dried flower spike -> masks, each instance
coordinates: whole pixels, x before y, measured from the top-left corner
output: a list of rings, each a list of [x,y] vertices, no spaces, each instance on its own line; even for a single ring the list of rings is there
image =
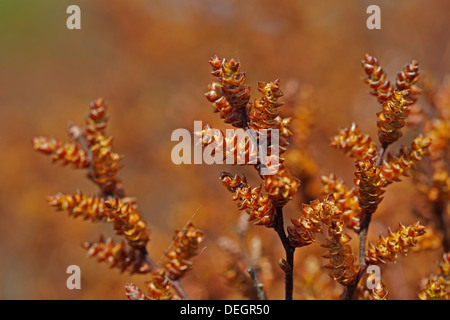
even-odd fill
[[[135,203],[122,200],[115,196],[114,200],[105,201],[105,205],[109,208],[111,213],[107,220],[114,222],[114,228],[117,234],[125,236],[132,247],[137,248],[143,248],[149,240],[149,233],[146,222],[141,219],[140,215],[137,211],[137,207]]]
[[[330,146],[334,147],[339,150],[341,150],[350,157],[354,157],[358,160],[367,160],[375,158],[377,154],[377,147],[372,141],[370,136],[366,134],[362,134],[358,126],[354,123],[352,123],[351,129],[347,128],[341,129],[337,135],[333,137],[331,141]]]
[[[117,174],[121,167],[119,163],[121,159],[120,155],[112,151],[112,145],[113,137],[105,137],[105,130],[109,117],[106,112],[107,110],[107,106],[102,98],[100,98],[90,103],[90,111],[86,117],[85,116],[86,125],[84,133],[84,139],[91,154],[92,158],[89,174],[90,179],[94,181],[106,194],[112,194],[118,182]]]
[[[110,268],[117,268],[122,272],[127,271],[131,274],[137,273],[142,274],[150,272],[150,266],[146,261],[142,251],[132,247],[127,248],[124,242],[116,243],[110,238],[105,239],[102,235],[99,240],[95,242],[83,242],[82,247],[88,251],[88,257],[96,257],[99,262],[107,262]]]
[[[250,98],[250,88],[245,83],[245,73],[240,73],[240,63],[232,58],[229,62],[225,59],[221,60],[216,56],[209,61],[213,69],[212,74],[218,78],[218,82],[212,82],[208,87],[209,91],[205,95],[208,100],[213,103],[214,111],[219,113],[221,117],[225,119],[225,122],[239,128],[245,128],[247,125],[246,107]]]
[[[277,108],[283,105],[283,102],[279,102],[278,100],[283,94],[280,89],[279,80],[275,80],[274,82],[258,82],[258,91],[262,93],[263,97],[256,99],[252,105],[249,113],[250,123],[250,127],[254,129],[265,129],[272,128],[276,124],[276,120],[275,120],[278,116],[278,112]]]
[[[90,106],[90,110],[85,119],[86,125],[84,135],[85,139],[88,144],[88,146],[92,146],[98,142],[98,138],[105,135],[105,130],[109,117],[107,114],[107,106],[103,98],[99,98],[96,100],[91,102]]]
[[[386,74],[376,58],[366,54],[364,60],[362,60],[362,64],[366,73],[368,78],[364,80],[368,83],[372,90],[370,93],[375,96],[381,104],[390,99],[393,92],[393,88],[389,81],[386,80]]]
[[[323,185],[321,189],[321,194],[328,194],[332,193],[334,197],[336,205],[341,212],[341,218],[345,223],[347,227],[352,229],[358,234],[360,230],[361,210],[359,204],[358,193],[358,189],[354,188],[349,190],[342,179],[337,179],[335,175],[331,174],[330,176],[322,176],[321,181]]]
[[[51,157],[53,162],[60,162],[64,165],[71,164],[75,168],[86,168],[90,165],[90,161],[88,156],[86,152],[73,143],[63,143],[59,140],[55,138],[35,137],[33,140],[33,149],[52,156]]]
[[[188,270],[193,263],[188,260],[198,254],[198,245],[203,241],[204,237],[203,233],[197,229],[190,223],[182,231],[176,231],[176,235],[174,238],[173,249],[165,253],[165,255],[168,259],[168,261],[165,265],[165,270],[168,277],[172,280],[176,280],[183,276]]]
[[[291,175],[285,165],[281,164],[279,168],[277,173],[273,175],[268,175],[264,176],[264,185],[267,193],[273,204],[277,206],[283,206],[293,198],[300,184],[299,180]]]
[[[387,238],[385,238],[380,235],[379,240],[376,244],[369,242],[369,246],[365,260],[367,264],[376,264],[385,263],[389,261],[396,262],[399,253],[407,256],[408,248],[415,246],[416,242],[416,238],[424,234],[425,232],[425,227],[416,222],[415,224],[407,227],[400,224],[399,230],[394,233],[389,229]]]
[[[223,172],[220,176],[222,183],[230,192],[234,193],[233,200],[238,201],[238,210],[245,210],[249,215],[249,221],[253,221],[256,225],[263,225],[270,228],[274,226],[275,221],[274,217],[275,213],[275,208],[268,196],[262,194],[262,187],[260,186],[252,188],[247,183],[245,176],[234,175],[234,176],[227,172]]]
[[[315,234],[323,232],[324,225],[329,225],[332,219],[337,218],[340,214],[340,210],[336,207],[333,195],[329,195],[324,201],[314,200],[309,205],[305,204],[302,205],[302,216],[291,220],[294,226],[289,226],[287,227],[289,243],[294,247],[302,247],[310,244],[315,241]]]
[[[328,231],[328,237],[322,245],[322,247],[328,248],[328,253],[323,257],[330,259],[329,263],[325,268],[331,269],[330,276],[335,280],[345,286],[351,286],[354,282],[358,273],[358,267],[355,263],[355,258],[352,252],[351,246],[348,244],[351,239],[351,237],[344,233],[344,222],[337,220],[331,221]]]
[[[425,138],[421,134],[415,139],[413,140],[409,148],[402,148],[398,154],[394,156],[389,153],[386,158],[383,162],[381,172],[381,177],[388,185],[394,181],[399,181],[401,176],[407,176],[407,171],[414,166],[415,163],[421,160],[424,155],[428,154],[428,148],[431,143],[431,139]]]
[[[162,268],[158,268],[153,270],[151,274],[151,278],[146,284],[147,289],[148,293],[148,300],[176,300],[180,298],[172,293],[172,287],[171,283],[168,278],[164,269]]]
[[[429,279],[427,283],[425,288],[418,292],[418,296],[420,300],[449,300],[450,298],[450,294],[446,289],[445,283],[440,279],[438,277],[434,277],[430,279]]]
[[[283,154],[286,150],[288,143],[285,138],[292,136],[292,132],[290,130],[291,118],[281,118],[277,109],[285,103],[278,101],[278,100],[283,94],[280,89],[279,80],[275,80],[274,82],[258,82],[258,91],[264,95],[260,98],[255,100],[249,107],[248,118],[249,116],[249,127],[252,129],[257,130],[261,136],[262,132],[261,129],[276,129],[279,130],[278,153]],[[266,140],[271,142],[271,131],[268,130]]]
[[[371,299],[374,300],[387,300],[389,295],[389,293],[385,287],[381,282],[378,282],[374,289],[372,290]]]
[[[373,214],[376,210],[378,206],[382,199],[382,195],[385,191],[381,189],[384,185],[384,183],[381,179],[380,175],[381,171],[381,167],[375,165],[374,160],[368,160],[364,161],[359,161],[355,164],[357,169],[355,173],[357,180],[354,181],[359,188],[359,204],[361,209],[363,210],[364,214]]]
[[[79,190],[76,194],[71,195],[60,193],[46,197],[49,204],[50,205],[57,208],[58,212],[63,210],[68,212],[70,216],[77,218],[78,216],[82,216],[84,220],[90,220],[93,222],[106,221],[109,215],[109,210],[105,204],[104,199],[96,196],[85,196]]]
[[[421,90],[417,86],[416,84],[419,79],[419,69],[417,61],[413,60],[411,63],[406,65],[401,72],[397,74],[396,85],[396,90],[409,90],[411,100],[416,101],[415,95],[420,94]]]
[[[92,167],[89,173],[89,177],[106,193],[112,193],[114,190],[118,181],[117,178],[117,174],[121,167],[119,163],[121,159],[120,155],[112,151],[112,137],[107,138],[103,136],[98,136],[95,143],[90,148],[93,157],[92,162]]]
[[[382,112],[377,113],[378,121],[377,125],[379,129],[378,134],[380,143],[384,146],[389,145],[398,140],[402,135],[401,130],[405,125],[405,120],[409,113],[410,107],[413,101],[409,99],[409,90],[404,90],[402,91],[395,91],[391,98],[383,103],[383,108]]]
[[[86,127],[82,128],[71,122],[69,124],[67,129],[69,134],[77,143],[67,143],[63,144],[60,140],[54,138],[36,137],[32,140],[35,150],[48,154],[52,156],[53,161],[61,161],[65,164],[71,163],[76,168],[85,168],[89,169],[88,177],[95,183],[100,186],[103,192],[109,195],[113,195],[118,182],[117,175],[118,171],[121,167],[119,163],[121,156],[112,151],[112,137],[105,137],[104,133],[107,123],[108,117],[106,113],[107,107],[102,98],[100,98],[90,104],[90,111],[86,117]]]
[[[217,158],[221,154],[223,163],[231,163],[239,165],[254,164],[259,164],[257,145],[251,143],[251,137],[244,132],[238,132],[242,129],[234,130],[226,134],[221,130],[213,129],[207,124],[202,131],[194,132],[194,136],[198,139],[197,143],[201,143],[206,152],[212,156]]]

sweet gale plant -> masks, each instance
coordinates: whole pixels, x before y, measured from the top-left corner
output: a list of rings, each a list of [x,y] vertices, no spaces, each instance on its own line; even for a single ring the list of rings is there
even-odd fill
[[[370,93],[378,100],[380,108],[372,120],[378,129],[378,140],[362,132],[357,123],[341,128],[330,141],[330,146],[344,153],[354,164],[354,180],[352,184],[317,166],[308,152],[307,139],[314,111],[306,102],[293,117],[282,117],[283,105],[282,81],[260,82],[256,85],[258,96],[253,97],[239,60],[214,57],[209,61],[215,80],[209,84],[206,98],[231,130],[225,132],[207,126],[193,130],[194,148],[200,148],[207,164],[223,163],[235,164],[237,173],[223,172],[218,175],[219,180],[230,193],[238,208],[246,213],[246,220],[277,234],[283,248],[278,261],[258,261],[244,254],[230,239],[222,238],[219,244],[233,259],[224,277],[247,297],[254,299],[281,299],[266,289],[265,264],[273,265],[284,273],[284,299],[293,299],[295,295],[296,264],[293,253],[307,246],[319,245],[323,248],[322,267],[313,274],[328,273],[331,279],[340,285],[340,299],[388,299],[389,293],[379,271],[384,264],[395,263],[400,255],[427,248],[432,243],[442,248],[442,259],[436,262],[436,271],[425,281],[416,296],[421,299],[449,299],[450,278],[449,191],[450,180],[448,159],[450,127],[450,80],[438,88],[425,79],[423,89],[419,88],[419,66],[417,60],[410,61],[391,81],[375,57],[366,54],[362,63]],[[132,283],[126,284],[125,293],[131,300],[162,299],[189,299],[189,293],[183,288],[182,277],[194,266],[192,258],[199,254],[199,246],[206,235],[190,222],[175,232],[172,245],[164,254],[165,260],[155,261],[146,250],[151,243],[148,223],[143,220],[137,206],[137,199],[126,194],[125,185],[118,177],[122,156],[112,149],[113,138],[105,134],[109,116],[105,101],[100,98],[91,103],[84,127],[70,122],[67,129],[72,142],[65,142],[55,138],[37,137],[32,140],[34,149],[51,157],[52,161],[87,171],[87,177],[100,188],[98,194],[88,195],[76,190],[73,194],[58,193],[47,197],[49,205],[73,217],[95,222],[110,223],[121,241],[102,236],[96,241],[82,243],[88,256],[119,270],[147,277],[145,291]],[[386,226],[386,232],[377,239],[368,238],[368,231],[373,221],[377,219],[377,209],[391,186],[405,176],[410,176],[433,214],[427,216],[417,211],[418,221],[410,225]],[[191,163],[191,133],[185,131],[173,132],[172,141],[181,141],[171,150],[174,164]],[[298,191],[309,201],[296,208],[297,215],[285,226],[283,208],[297,205],[291,201]],[[252,182],[238,170],[243,166],[254,167],[260,180]],[[406,146],[396,144],[406,129],[416,133],[416,137]],[[417,101],[423,94],[431,103],[430,111],[419,108]],[[308,185],[315,179],[322,183],[317,194]],[[306,284],[312,292],[323,280]],[[248,231],[246,226],[236,231],[242,236]]]

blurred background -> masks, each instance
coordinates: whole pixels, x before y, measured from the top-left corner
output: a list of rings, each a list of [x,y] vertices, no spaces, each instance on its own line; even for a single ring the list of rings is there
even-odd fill
[[[114,235],[111,225],[95,224],[70,218],[47,205],[46,196],[59,192],[72,193],[79,189],[88,194],[97,192],[97,187],[86,178],[86,172],[52,164],[49,158],[32,150],[31,138],[42,135],[67,139],[66,126],[69,119],[82,125],[91,100],[102,96],[109,105],[110,121],[106,132],[114,137],[114,150],[124,156],[120,177],[128,194],[137,198],[139,210],[151,229],[150,253],[157,261],[168,247],[176,229],[182,228],[189,219],[207,235],[192,269],[182,281],[194,299],[244,299],[242,291],[231,286],[225,275],[230,256],[219,247],[218,239],[238,240],[235,230],[242,215],[218,179],[220,172],[246,173],[252,186],[261,182],[252,169],[222,165],[174,165],[171,161],[171,132],[179,127],[193,131],[193,120],[200,120],[216,128],[229,129],[212,111],[211,105],[203,96],[212,77],[208,60],[213,56],[239,59],[254,97],[258,97],[256,82],[280,79],[282,90],[294,87],[311,89],[312,123],[308,149],[317,166],[317,176],[333,172],[352,186],[354,162],[328,146],[330,137],[337,133],[338,128],[355,122],[376,141],[376,114],[380,107],[364,82],[361,61],[366,53],[377,57],[391,80],[412,59],[418,59],[421,73],[431,75],[439,84],[449,71],[450,55],[449,34],[450,2],[445,0],[349,1],[197,0],[151,0],[43,1],[1,0],[0,8],[0,299],[126,299],[124,285],[131,281],[144,288],[145,276],[129,276],[87,257],[79,243],[97,240],[100,233]],[[393,299],[415,299],[424,279],[432,272],[442,251],[438,249],[410,253],[395,264],[383,265],[382,278]],[[296,251],[296,286],[294,298],[335,299],[342,290],[322,268],[324,250],[318,243]],[[410,179],[405,178],[389,188],[372,224],[369,238],[376,241],[378,233],[418,219],[410,213],[416,191]],[[285,255],[274,231],[263,227],[251,226],[246,236],[249,250],[259,250],[265,262],[265,283],[269,299],[283,299],[283,274],[276,261]],[[81,267],[82,290],[68,290],[66,268],[73,263]],[[67,7],[72,3],[81,7],[81,30],[66,29]],[[381,30],[368,30],[366,9],[371,3],[381,7]],[[300,215],[302,198],[300,192],[286,207],[286,219]],[[415,134],[406,132],[400,143],[408,143]],[[290,114],[296,103],[290,103],[280,112]]]

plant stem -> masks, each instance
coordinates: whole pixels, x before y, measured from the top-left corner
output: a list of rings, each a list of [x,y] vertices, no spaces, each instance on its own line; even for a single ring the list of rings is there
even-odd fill
[[[359,282],[367,267],[365,260],[365,256],[367,237],[369,227],[373,213],[362,212],[363,219],[360,224],[359,241],[359,252],[358,261],[360,268],[353,285],[348,287],[345,296],[344,300],[352,300],[357,287]],[[383,162],[383,158],[389,145],[382,145],[380,151],[376,160],[375,165],[381,166]]]
[[[379,153],[375,163],[377,166],[381,166],[383,161],[383,158],[389,145],[383,145],[382,144],[381,149]]]
[[[367,268],[367,266],[364,262],[364,264],[359,266],[359,271],[354,282],[351,286],[348,286],[345,295],[344,300],[352,300],[355,292],[358,286],[358,284],[363,275]]]
[[[186,300],[191,300],[191,299],[187,293],[179,280],[171,280],[169,279],[175,291],[177,292],[181,299]]]
[[[254,269],[253,267],[249,267],[248,270],[247,270],[253,282],[253,284],[255,288],[258,300],[266,300],[263,284],[258,280]]]
[[[285,300],[292,300],[293,296],[293,275],[294,259],[294,255],[295,247],[291,246],[290,242],[286,235],[284,228],[283,213],[283,206],[277,206],[276,208],[275,225],[275,229],[283,245],[285,252],[286,256],[286,260],[289,267],[285,271]]]
[[[361,230],[359,234],[359,260],[358,260],[360,265],[364,265],[365,263],[365,251],[367,236],[369,226],[371,221],[372,215],[371,213],[366,213],[362,222],[361,223]]]

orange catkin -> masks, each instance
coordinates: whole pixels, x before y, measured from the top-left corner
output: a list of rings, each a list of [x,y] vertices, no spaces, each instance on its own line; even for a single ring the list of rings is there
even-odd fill
[[[364,70],[368,76],[365,80],[369,85],[372,90],[370,93],[376,97],[380,103],[384,103],[386,101],[391,97],[393,90],[392,86],[388,80],[386,80],[387,76],[383,69],[376,58],[367,54],[366,54],[362,63]]]
[[[355,175],[357,178],[355,182],[359,188],[359,204],[360,208],[364,211],[364,214],[373,214],[376,210],[378,206],[382,199],[382,195],[385,191],[381,189],[384,185],[384,183],[380,176],[381,172],[381,166],[376,166],[373,160],[367,160],[365,161],[358,161],[356,164],[357,171],[356,169]]]
[[[402,91],[394,91],[393,97],[382,104],[383,110],[377,114],[378,120],[377,124],[379,129],[378,134],[380,142],[382,145],[386,146],[395,142],[402,136],[401,130],[405,125],[405,120],[409,113],[410,107],[413,102],[409,97],[409,92],[407,89]]]
[[[90,164],[90,160],[87,153],[77,145],[73,143],[63,143],[58,139],[54,138],[38,137],[34,137],[33,140],[33,148],[38,151],[50,155],[54,163],[55,162],[60,162],[65,165],[70,164],[76,168],[87,168]]]
[[[369,248],[365,258],[367,264],[376,264],[385,263],[389,261],[396,262],[399,253],[407,255],[409,247],[415,246],[416,242],[416,238],[424,234],[425,234],[425,227],[416,222],[415,224],[406,227],[400,224],[398,231],[394,233],[389,229],[387,237],[379,236],[379,241],[375,244],[369,241]]]
[[[240,72],[240,63],[233,59],[228,61],[225,59],[221,60],[216,56],[209,61],[213,69],[212,74],[217,78],[218,82],[211,82],[208,87],[208,91],[205,95],[208,100],[213,103],[214,111],[219,113],[222,119],[224,118],[225,123],[229,123],[235,127],[242,128],[247,126],[246,108],[250,98],[250,89],[245,83],[245,73]]]
[[[117,234],[125,236],[131,246],[137,248],[143,248],[149,240],[149,233],[146,222],[142,220],[140,214],[138,213],[136,204],[132,202],[126,202],[115,196],[114,200],[109,200],[105,202],[106,206],[109,208],[111,213],[109,217],[109,220],[114,222],[114,228]]]
[[[335,220],[331,222],[328,231],[328,237],[322,245],[322,247],[328,248],[328,252],[323,256],[329,260],[329,264],[324,267],[330,269],[330,276],[335,280],[345,286],[351,286],[355,280],[359,270],[354,257],[350,244],[351,237],[344,232],[344,225],[343,221]]]
[[[273,227],[275,222],[274,216],[275,214],[275,207],[270,200],[268,196],[262,193],[262,186],[255,187],[251,188],[248,184],[245,176],[233,175],[227,172],[223,172],[220,176],[222,183],[230,192],[234,193],[233,200],[238,201],[238,210],[244,210],[248,213],[250,221],[257,225],[263,225],[269,228]]]
[[[122,272],[127,271],[131,274],[137,273],[142,274],[150,272],[150,266],[147,262],[141,250],[136,249],[132,247],[127,248],[124,241],[117,243],[111,238],[105,239],[102,235],[99,240],[94,242],[83,242],[82,247],[87,250],[88,257],[95,257],[100,262],[106,262],[110,268],[117,268]]]
[[[345,154],[358,160],[366,160],[376,158],[377,148],[372,141],[370,136],[361,132],[357,124],[353,123],[350,128],[345,128],[341,129],[337,135],[333,137],[331,141],[330,146],[334,147],[339,150],[342,150]]]
[[[335,204],[334,198],[331,194],[323,201],[315,200],[307,204],[302,204],[302,214],[299,218],[291,219],[293,225],[287,227],[289,241],[292,246],[297,247],[302,247],[310,244],[315,241],[315,234],[323,232],[324,226],[330,224],[332,220],[339,216],[341,212]]]
[[[173,245],[174,248],[166,252],[165,255],[168,261],[165,265],[165,269],[168,277],[173,280],[176,280],[182,277],[190,268],[193,263],[188,260],[198,254],[198,245],[203,241],[204,237],[202,232],[194,227],[192,223],[191,223],[181,230],[176,232]]]

